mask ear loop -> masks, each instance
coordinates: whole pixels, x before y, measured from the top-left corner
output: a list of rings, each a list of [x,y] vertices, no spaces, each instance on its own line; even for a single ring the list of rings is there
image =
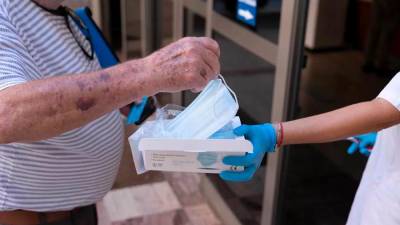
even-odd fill
[[[229,87],[224,78],[221,74],[218,74],[218,78],[222,80],[223,83],[226,87],[230,93],[234,98],[237,105],[239,105],[237,96],[235,92]]]

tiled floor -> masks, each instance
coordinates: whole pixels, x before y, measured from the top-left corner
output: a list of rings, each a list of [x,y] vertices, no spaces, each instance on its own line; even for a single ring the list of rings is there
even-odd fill
[[[199,181],[198,175],[192,174],[185,174],[173,173],[172,177],[160,182],[154,182],[147,184],[138,185],[114,190],[107,194],[103,201],[98,203],[99,221],[99,225],[157,225],[161,224],[166,225],[223,225],[207,203],[198,188],[198,183],[191,181]]]
[[[205,198],[199,189],[200,177],[198,174],[188,173],[172,173],[148,172],[142,175],[136,175],[128,143],[126,143],[122,162],[120,168],[119,174],[115,183],[113,190],[108,193],[102,201],[97,204],[99,219],[99,225],[200,225],[222,225],[221,221],[207,203]],[[136,128],[132,126],[127,129],[128,134],[132,133]]]
[[[123,221],[129,219],[172,211],[183,208],[182,207],[167,180],[162,182],[158,182],[113,190],[113,191],[107,194],[103,200],[103,204],[107,213],[109,216],[111,221]]]
[[[113,190],[107,194],[103,200],[97,204],[99,215],[99,225],[157,225],[161,224],[170,225],[222,225],[222,223],[207,203],[198,188],[199,184],[199,176],[195,174],[184,174],[174,173],[166,176],[172,176],[164,181],[138,185]]]

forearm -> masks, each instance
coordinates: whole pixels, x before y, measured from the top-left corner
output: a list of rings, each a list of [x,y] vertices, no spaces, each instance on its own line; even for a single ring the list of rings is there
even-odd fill
[[[216,77],[220,70],[219,58],[220,54],[219,44],[208,38],[191,38],[187,37],[179,40],[142,59],[130,61],[120,65],[101,71],[84,74],[59,76],[54,78],[33,81],[11,87],[0,91],[0,144],[14,142],[22,142],[40,140],[56,136],[62,133],[82,126],[113,110],[121,107],[144,96],[150,96],[160,92],[176,92],[186,90],[193,90],[200,91],[208,82]]]
[[[139,61],[132,61],[105,70],[84,74],[62,76],[29,82],[11,87],[0,92],[0,143],[5,143],[21,141],[31,141],[49,138],[83,125],[113,110],[121,107],[139,98],[144,95],[152,95],[156,89],[155,84],[151,80],[146,78],[144,67]]]
[[[356,104],[333,111],[326,113],[310,117],[283,123],[284,131],[284,135],[283,144],[320,143],[334,141],[358,134],[366,133],[373,131],[377,131],[394,125],[400,123],[400,112],[389,103],[382,99],[376,99],[372,101]]]

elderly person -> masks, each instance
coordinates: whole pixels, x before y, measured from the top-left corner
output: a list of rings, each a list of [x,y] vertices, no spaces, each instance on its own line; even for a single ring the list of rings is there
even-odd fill
[[[55,224],[97,224],[94,203],[101,199],[111,188],[116,176],[120,161],[123,147],[123,126],[118,109],[143,96],[151,96],[161,92],[175,92],[185,90],[199,91],[219,73],[219,45],[209,38],[184,38],[145,58],[129,61],[102,71],[96,58],[91,52],[90,45],[68,14],[68,10],[61,5],[62,0],[0,0],[0,224],[14,225]]]

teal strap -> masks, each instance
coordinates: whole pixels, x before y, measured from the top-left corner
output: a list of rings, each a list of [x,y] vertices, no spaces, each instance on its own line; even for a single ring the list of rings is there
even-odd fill
[[[94,21],[93,21],[90,9],[86,7],[76,9],[75,12],[79,17],[87,29],[85,29],[81,26],[78,26],[83,34],[89,38],[92,42],[92,46],[102,68],[107,68],[115,65],[119,63],[119,60],[104,37],[102,33]],[[137,104],[132,104],[128,118],[127,123],[130,124],[138,123],[140,121],[148,101],[148,97],[143,97],[141,103]],[[80,21],[74,21],[77,23]]]

